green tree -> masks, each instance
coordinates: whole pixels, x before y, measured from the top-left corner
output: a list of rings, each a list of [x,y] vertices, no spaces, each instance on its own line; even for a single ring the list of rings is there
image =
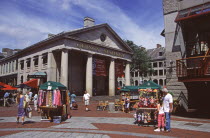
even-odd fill
[[[144,74],[148,74],[147,73],[151,74],[153,73],[153,69],[151,67],[150,61],[150,57],[149,57],[145,48],[141,46],[137,46],[137,45],[132,42],[134,41],[126,40],[125,41],[129,47],[133,50],[134,54],[132,57],[131,70],[131,72],[135,70],[135,71],[139,71],[141,76],[144,77]]]

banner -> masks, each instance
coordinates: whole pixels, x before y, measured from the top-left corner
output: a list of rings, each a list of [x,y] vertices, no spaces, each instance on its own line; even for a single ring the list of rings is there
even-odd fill
[[[106,64],[105,60],[97,59],[93,59],[93,75],[100,76],[107,76],[106,68]]]
[[[117,62],[115,62],[115,75],[118,77],[124,77],[124,70],[123,63]]]

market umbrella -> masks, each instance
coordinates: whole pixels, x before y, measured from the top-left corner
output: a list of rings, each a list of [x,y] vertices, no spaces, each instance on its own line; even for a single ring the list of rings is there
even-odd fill
[[[4,86],[0,86],[0,88],[6,88]]]
[[[17,88],[11,86],[4,83],[0,82],[0,86],[4,87],[2,88],[0,89],[2,90],[17,90]]]
[[[31,80],[21,83],[24,84],[32,88],[38,88],[38,79],[31,79]]]
[[[65,90],[68,88],[59,82],[58,82],[49,81],[41,85],[40,86],[39,88],[41,89],[48,90],[52,90],[56,89]]]
[[[20,84],[14,87],[19,88],[21,88],[30,89],[31,87],[25,84]]]

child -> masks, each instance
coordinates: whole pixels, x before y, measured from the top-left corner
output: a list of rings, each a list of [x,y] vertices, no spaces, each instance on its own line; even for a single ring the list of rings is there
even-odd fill
[[[126,112],[130,113],[130,100],[128,95],[126,93],[125,102],[124,100],[125,106],[125,108]]]
[[[163,130],[164,132],[165,123],[164,125],[165,115],[163,109],[163,101],[161,100],[160,99],[158,105],[157,103],[158,115],[158,128],[153,131],[160,132],[160,127],[162,132]]]

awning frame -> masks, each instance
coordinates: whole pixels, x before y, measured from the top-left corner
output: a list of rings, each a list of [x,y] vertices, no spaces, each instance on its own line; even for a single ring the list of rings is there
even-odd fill
[[[175,22],[178,22],[184,20],[193,18],[204,15],[209,14],[210,14],[210,2],[207,2],[207,3],[197,6],[192,7],[184,10],[179,11],[179,12],[175,20]],[[185,17],[180,17],[180,16],[184,16]]]

